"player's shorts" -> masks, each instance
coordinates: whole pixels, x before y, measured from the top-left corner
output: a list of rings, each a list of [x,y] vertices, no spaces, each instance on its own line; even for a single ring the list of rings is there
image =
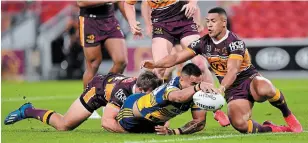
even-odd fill
[[[92,47],[97,46],[105,42],[106,39],[111,38],[119,38],[124,39],[124,36],[122,30],[121,32],[120,26],[118,21],[115,17],[103,18],[97,18],[86,16],[81,16],[79,17],[80,35],[81,45],[85,47]]]
[[[254,100],[250,90],[250,85],[252,81],[256,76],[261,75],[258,72],[254,71],[256,73],[254,73],[249,76],[245,78],[240,79],[240,81],[235,83],[229,88],[225,91],[225,96],[227,103],[228,103],[233,100],[241,99],[245,99],[253,103],[254,103]]]
[[[106,105],[108,102],[105,98],[105,85],[104,83],[106,80],[110,75],[111,74],[109,74],[102,76],[103,75],[98,75],[93,78],[88,84],[87,88],[85,90],[81,95],[79,99],[83,105],[88,111],[92,113],[93,112],[99,108]]]
[[[134,117],[133,112],[133,106],[136,101],[145,94],[143,93],[139,93],[141,94],[134,94],[128,97],[121,109],[116,118],[121,126],[127,131],[131,133],[151,133],[155,132],[155,126],[160,124],[152,122],[144,118],[140,117]]]
[[[176,44],[176,40],[179,41],[183,38],[187,36],[194,35],[199,35],[197,27],[193,20],[180,20],[182,21],[166,22],[161,22],[153,23],[153,31],[152,36],[153,38],[157,38],[158,37],[163,38],[169,41],[173,44]]]

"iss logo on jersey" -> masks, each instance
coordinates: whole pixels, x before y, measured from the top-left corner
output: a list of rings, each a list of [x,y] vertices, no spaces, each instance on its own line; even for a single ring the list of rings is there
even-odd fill
[[[237,41],[233,42],[229,44],[230,50],[231,52],[239,50],[242,51],[244,50],[244,42],[242,41]]]

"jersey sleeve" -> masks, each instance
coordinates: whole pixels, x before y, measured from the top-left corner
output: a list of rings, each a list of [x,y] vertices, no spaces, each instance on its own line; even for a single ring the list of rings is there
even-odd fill
[[[179,88],[178,87],[169,85],[169,86],[166,87],[166,90],[164,94],[164,99],[167,100],[170,93],[173,91],[179,90]]]
[[[190,44],[189,45],[187,48],[184,49],[188,50],[196,55],[201,54],[202,54],[202,49],[201,51],[204,42],[200,39],[199,39],[195,41]]]
[[[125,0],[126,3],[133,5],[137,3],[137,0]]]
[[[245,53],[246,47],[244,42],[242,41],[233,41],[235,42],[231,42],[228,47],[228,50],[230,54],[229,53],[229,58],[232,59],[236,59],[243,60]]]

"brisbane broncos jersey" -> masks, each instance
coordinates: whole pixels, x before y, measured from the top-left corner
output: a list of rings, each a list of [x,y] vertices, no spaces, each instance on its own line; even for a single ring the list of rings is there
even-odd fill
[[[187,111],[191,108],[192,112],[194,110],[200,110],[197,105],[194,104],[193,100],[184,103],[180,103],[172,102],[168,100],[168,96],[170,92],[181,89],[180,84],[180,77],[175,77],[177,78],[172,79],[169,83],[162,85],[150,93],[143,96],[136,101],[137,105],[137,107],[143,117],[153,122],[157,123],[161,123],[165,122],[174,117]]]
[[[236,81],[234,82],[235,84],[239,83],[244,79],[256,73],[255,67],[251,64],[251,60],[250,55],[246,47],[244,42],[238,38],[235,34],[230,31],[227,31],[226,34],[220,41],[216,41],[209,36],[208,34],[193,42],[186,49],[194,53],[194,54],[198,54],[203,55],[207,59],[209,64],[211,68],[215,73],[220,82],[221,82],[224,76],[226,75],[227,71],[227,65],[228,59],[237,59],[242,60],[242,62],[240,68],[240,72],[238,73]]]

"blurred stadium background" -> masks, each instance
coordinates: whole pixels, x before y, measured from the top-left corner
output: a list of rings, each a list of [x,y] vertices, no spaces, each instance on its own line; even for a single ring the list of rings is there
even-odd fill
[[[308,136],[307,132],[299,134],[283,134],[241,135],[231,127],[221,128],[212,117],[212,114],[208,114],[206,129],[193,135],[179,137],[131,134],[122,135],[109,133],[101,129],[99,120],[89,120],[73,132],[57,132],[53,129],[36,121],[28,120],[9,126],[4,126],[3,121],[7,114],[29,100],[38,108],[52,109],[60,113],[65,113],[70,105],[82,92],[82,76],[84,69],[84,61],[83,50],[79,43],[78,17],[79,9],[74,1],[31,1],[1,1],[1,71],[2,83],[1,90],[2,142],[51,142],[74,142],[78,143],[91,142],[133,142],[137,143],[148,142],[205,142],[223,142],[227,143],[236,142],[254,143],[258,142],[265,143],[277,142],[282,143],[307,142]],[[209,9],[218,6],[224,7],[229,15],[230,29],[244,40],[252,57],[252,62],[265,76],[270,78],[275,85],[282,90],[287,97],[288,103],[294,113],[302,123],[304,130],[308,128],[307,88],[308,78],[308,2],[302,1],[293,2],[289,1],[277,2],[260,2],[238,1],[234,2],[218,1],[198,1],[203,18]],[[127,23],[118,10],[116,14],[126,38],[129,62],[124,75],[135,75],[139,73],[140,61],[151,58],[151,39],[147,37],[140,40],[134,40]],[[278,110],[266,104],[256,104],[253,113],[253,118],[260,122],[269,119],[279,124],[285,124]],[[98,72],[106,74],[113,63],[107,53],[103,51],[103,62]],[[172,128],[181,126],[192,118],[186,113],[172,120],[170,124]],[[141,16],[140,3],[136,5],[138,20],[144,25]],[[199,34],[203,35],[207,33],[206,29]]]
[[[78,17],[79,9],[74,1],[1,1],[1,56],[2,80],[24,80],[28,81],[47,80],[81,79],[84,69],[84,60],[82,48],[79,44]],[[308,8],[308,2],[302,1],[293,2],[289,1],[277,2],[254,2],[244,1],[228,2],[222,1],[216,2],[212,1],[199,1],[202,17],[206,16],[208,10],[213,7],[218,6],[222,6],[227,10],[231,27],[230,29],[243,39],[246,43],[252,56],[252,60],[254,64],[265,76],[297,78],[308,77],[308,11],[303,9]],[[140,61],[151,58],[150,38],[146,37],[140,40],[134,40],[129,30],[128,24],[122,16],[118,9],[116,15],[121,24],[122,29],[125,35],[128,49],[128,55],[129,61],[125,74],[134,75],[138,74]],[[104,59],[99,72],[105,74],[111,66],[112,62],[107,52],[104,50]],[[139,3],[136,7],[138,19],[143,23],[141,16]],[[206,30],[201,33],[202,36],[208,32]]]

